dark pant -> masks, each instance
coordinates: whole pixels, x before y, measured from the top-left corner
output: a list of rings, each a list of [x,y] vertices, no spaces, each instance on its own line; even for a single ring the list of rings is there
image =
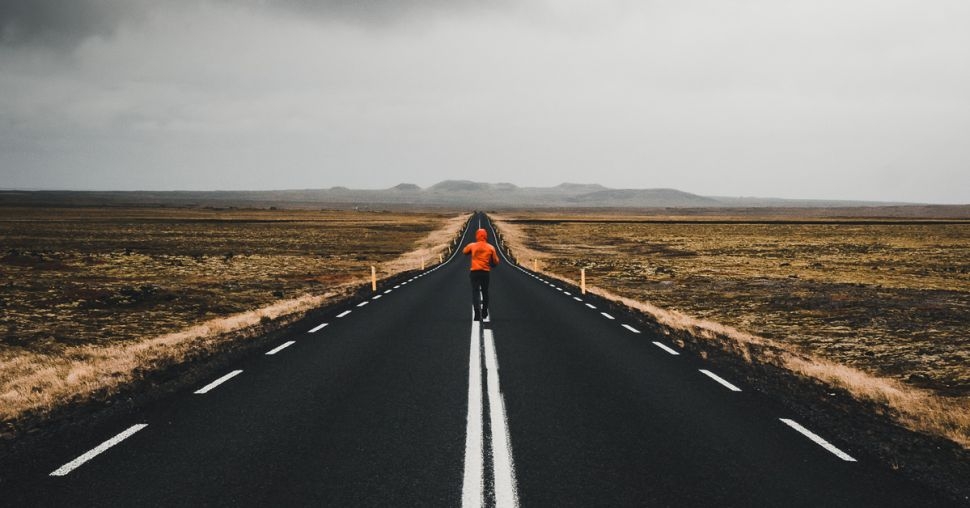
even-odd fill
[[[470,277],[472,289],[472,300],[476,315],[480,312],[481,307],[479,307],[480,301],[480,292],[481,294],[481,306],[488,309],[489,297],[489,285],[490,275],[489,271],[480,270],[470,271]]]

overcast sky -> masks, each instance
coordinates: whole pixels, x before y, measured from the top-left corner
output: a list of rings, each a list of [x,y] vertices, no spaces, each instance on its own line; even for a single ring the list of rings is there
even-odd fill
[[[628,188],[669,187],[706,195],[883,200],[970,204],[970,2],[963,0],[652,1],[648,0],[68,0],[0,0],[0,188],[199,190],[217,189],[382,188],[405,182],[426,186],[448,178],[548,187],[565,181]]]

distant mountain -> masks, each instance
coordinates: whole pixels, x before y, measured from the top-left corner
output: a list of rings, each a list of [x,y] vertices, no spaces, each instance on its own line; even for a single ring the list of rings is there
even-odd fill
[[[634,207],[643,208],[666,207],[699,207],[722,206],[717,200],[672,189],[609,189],[597,184],[584,184],[564,183],[554,187],[520,187],[507,183],[484,183],[461,180],[447,180],[429,187],[428,191],[437,194],[435,201],[474,203],[484,206],[523,207]]]
[[[87,192],[73,191],[0,191],[0,205],[35,204],[202,206],[221,207],[360,208],[444,207],[465,209],[502,208],[627,208],[647,209],[655,208],[732,208],[736,209],[857,207],[899,205],[895,203],[883,203],[819,200],[789,200],[770,198],[706,197],[674,189],[612,189],[596,184],[563,183],[553,187],[520,187],[510,183],[486,183],[467,180],[446,180],[424,189],[412,183],[403,183],[384,190],[361,190],[338,186],[327,189],[280,190],[270,191],[140,191],[136,192],[102,191]]]
[[[672,189],[610,189],[581,194],[569,199],[577,204],[593,206],[628,207],[711,207],[724,206],[717,200]]]
[[[436,192],[481,192],[504,191],[511,191],[518,190],[518,187],[510,183],[500,183],[496,184],[486,183],[482,183],[464,180],[445,180],[428,188],[429,191]]]
[[[586,184],[566,183],[562,183],[553,188],[563,192],[580,194],[581,193],[589,193],[604,190],[609,190],[605,187],[598,184]]]
[[[479,192],[489,190],[489,184],[463,180],[445,180],[429,187],[427,191],[436,192]]]

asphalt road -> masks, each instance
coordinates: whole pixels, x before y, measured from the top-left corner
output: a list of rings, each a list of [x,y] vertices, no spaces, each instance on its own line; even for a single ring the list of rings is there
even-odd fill
[[[492,272],[491,314],[487,323],[473,323],[467,258],[460,255],[402,285],[384,288],[364,304],[319,312],[289,331],[285,340],[243,359],[207,383],[184,390],[140,410],[94,423],[78,422],[64,439],[51,438],[23,456],[0,458],[0,506],[855,506],[943,506],[943,500],[822,429],[807,429],[781,406],[732,379],[725,379],[702,360],[679,352],[673,344],[639,331],[581,297],[510,264],[506,260]],[[472,218],[490,230],[487,217]],[[462,243],[473,240],[473,226]]]

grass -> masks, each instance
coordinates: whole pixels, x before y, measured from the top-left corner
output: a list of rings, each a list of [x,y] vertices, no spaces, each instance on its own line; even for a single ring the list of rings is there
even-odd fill
[[[248,210],[52,208],[0,208],[0,285],[0,332],[0,421],[9,423],[30,415],[42,414],[72,401],[108,396],[145,373],[224,346],[227,342],[257,335],[269,321],[289,320],[369,283],[371,265],[377,266],[379,278],[437,263],[439,253],[445,253],[466,217],[438,214],[373,213]]]
[[[883,406],[907,427],[949,438],[970,449],[970,338],[966,333],[970,312],[970,223],[894,223],[843,219],[810,223],[758,223],[748,220],[665,222],[656,218],[557,216],[522,215],[502,217],[498,226],[520,260],[539,259],[540,271],[570,281],[578,281],[580,268],[585,268],[592,291],[639,309],[662,324],[703,339],[728,343],[725,347],[749,361],[771,363],[848,391],[858,398]]]

